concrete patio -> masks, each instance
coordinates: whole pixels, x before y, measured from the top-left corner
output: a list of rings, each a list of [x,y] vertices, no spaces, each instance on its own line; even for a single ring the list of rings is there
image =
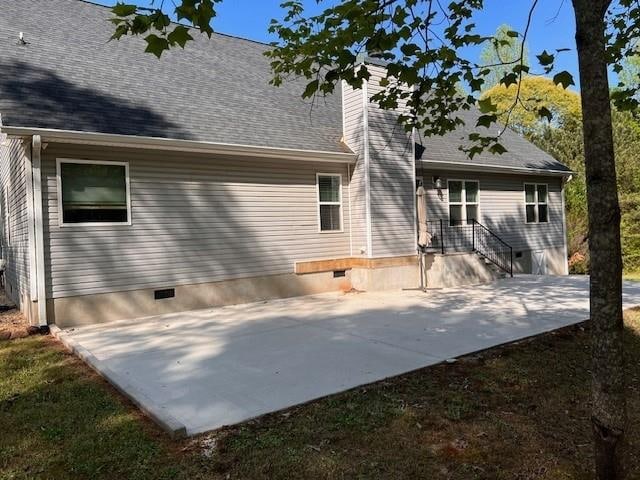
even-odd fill
[[[420,368],[476,351],[580,322],[589,318],[588,277],[561,277],[519,276],[480,286],[419,292],[413,291],[337,295],[329,294],[202,310],[58,332],[61,339],[171,433],[191,435],[228,425],[334,393]],[[640,283],[626,282],[625,287],[625,308],[640,304]]]

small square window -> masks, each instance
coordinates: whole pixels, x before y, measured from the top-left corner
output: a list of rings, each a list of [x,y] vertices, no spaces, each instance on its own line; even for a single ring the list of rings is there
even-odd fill
[[[113,224],[127,224],[130,220],[128,196],[128,169],[126,164],[117,163],[78,161],[59,161],[59,189],[61,208],[62,224],[108,223]]]

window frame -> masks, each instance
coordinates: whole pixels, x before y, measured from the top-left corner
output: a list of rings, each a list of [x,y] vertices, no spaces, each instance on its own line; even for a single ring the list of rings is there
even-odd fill
[[[523,185],[524,213],[525,220],[525,224],[545,224],[550,223],[549,194],[549,184],[547,183],[524,182]],[[527,202],[526,193],[526,186],[534,186],[535,197],[534,202]],[[539,206],[544,204],[547,208],[547,217],[546,221],[539,221]],[[540,203],[538,196],[538,186],[544,186],[546,190],[546,202]],[[527,221],[527,206],[531,206],[529,205],[534,205],[535,221]]]
[[[323,234],[338,233],[344,233],[343,194],[343,185],[342,174],[336,173],[316,173],[316,192],[317,214],[317,218],[318,232]],[[332,202],[320,201],[320,194],[319,181],[320,177],[337,177],[339,180],[339,202]],[[340,229],[336,230],[322,230],[321,215],[321,205],[338,205],[340,214]]]
[[[477,222],[481,224],[481,209],[480,205],[481,201],[481,196],[480,181],[476,179],[464,179],[452,178],[447,180],[447,213],[450,227],[459,227],[467,225],[467,217],[466,206],[468,205],[477,207]],[[461,182],[462,184],[461,196],[462,202],[452,202],[450,194],[450,182]],[[468,203],[466,200],[466,183],[475,183],[478,185],[477,194],[477,201],[474,203]],[[451,206],[462,206],[462,211],[464,218],[461,219],[461,224],[457,225],[451,225]]]
[[[64,228],[73,227],[100,226],[132,226],[130,185],[129,162],[118,161],[98,160],[77,159],[69,158],[56,158],[56,175],[58,204],[58,222],[59,226]],[[63,163],[98,165],[111,165],[124,166],[125,170],[125,184],[126,192],[127,218],[127,222],[78,222],[72,223],[68,222],[64,222],[62,188],[61,167]]]

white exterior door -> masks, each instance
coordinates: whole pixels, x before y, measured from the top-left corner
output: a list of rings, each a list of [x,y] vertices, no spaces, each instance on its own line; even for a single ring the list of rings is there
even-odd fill
[[[545,253],[544,249],[539,251],[532,251],[532,273],[535,275],[546,275],[547,273]]]

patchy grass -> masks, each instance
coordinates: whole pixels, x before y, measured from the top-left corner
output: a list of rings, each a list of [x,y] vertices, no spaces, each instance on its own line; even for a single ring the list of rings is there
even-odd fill
[[[0,343],[0,478],[122,478],[133,479],[182,478],[311,479],[352,478],[509,479],[591,479],[592,452],[589,419],[589,339],[584,327],[576,327],[464,359],[456,363],[440,365],[331,397],[192,440],[171,442],[79,361],[64,352],[50,337],[33,337]],[[640,308],[626,314],[630,424],[628,434],[631,451],[640,451]],[[640,478],[640,457],[631,455],[629,478]]]

